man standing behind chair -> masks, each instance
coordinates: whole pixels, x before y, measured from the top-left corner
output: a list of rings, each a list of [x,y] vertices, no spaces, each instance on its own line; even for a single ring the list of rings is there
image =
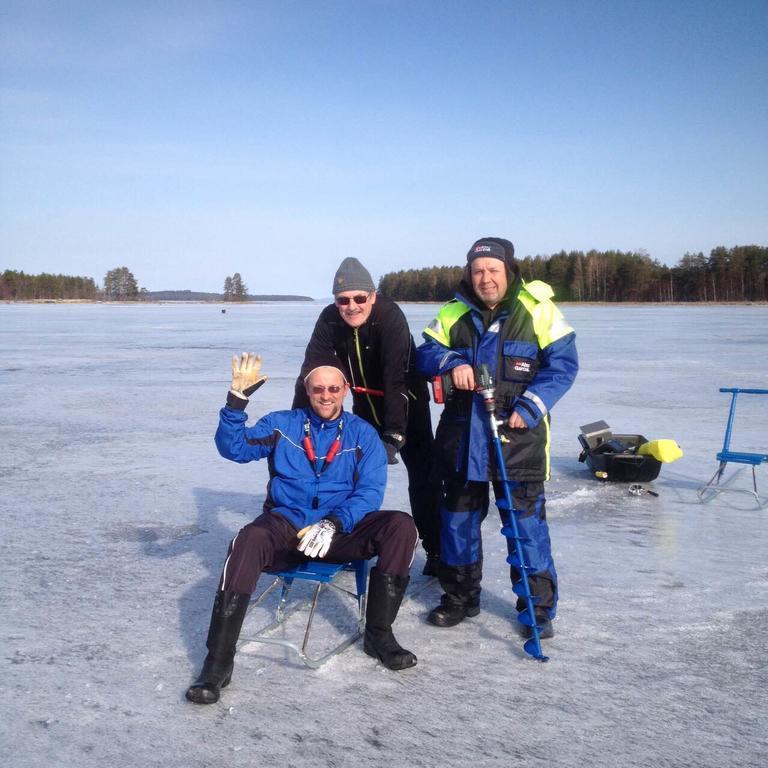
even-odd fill
[[[246,427],[248,397],[264,383],[259,356],[245,353],[232,361],[232,386],[220,414],[215,439],[220,455],[239,463],[268,458],[270,478],[263,513],[240,531],[230,544],[216,595],[207,640],[208,651],[201,673],[185,694],[191,702],[206,704],[217,702],[221,689],[230,683],[238,637],[252,595],[262,570],[279,570],[313,556],[336,562],[379,557],[370,575],[363,650],[391,669],[403,669],[417,664],[415,655],[399,646],[391,630],[408,582],[418,535],[411,517],[400,511],[379,511],[386,482],[386,454],[375,430],[366,421],[344,411],[342,405],[348,386],[344,376],[333,360],[308,372],[305,383],[309,407],[269,413],[251,427]]]
[[[475,242],[468,252],[464,276],[454,299],[444,306],[424,333],[425,342],[416,351],[419,370],[430,378],[447,373],[454,391],[448,398],[436,434],[436,465],[444,483],[445,494],[441,511],[441,559],[439,576],[444,592],[440,605],[430,612],[428,622],[446,628],[478,614],[482,572],[482,544],[480,525],[488,507],[488,483],[493,480],[496,498],[503,498],[485,407],[476,389],[476,370],[486,364],[495,382],[496,416],[504,420],[499,427],[506,472],[521,534],[529,540],[524,545],[526,561],[533,569],[529,577],[542,637],[552,637],[557,600],[557,581],[545,511],[544,481],[549,478],[550,410],[572,385],[578,370],[575,334],[552,301],[552,288],[538,281],[526,284],[515,261],[513,244],[506,239],[487,237]],[[513,566],[510,575],[514,583],[521,577]],[[525,610],[524,601],[518,600],[518,611]]]
[[[399,451],[407,470],[411,511],[427,556],[424,574],[436,576],[439,559],[439,483],[432,476],[432,457],[434,447],[427,382],[416,372],[413,340],[404,314],[396,303],[376,293],[370,273],[355,257],[346,257],[338,268],[333,283],[335,302],[322,310],[307,347],[300,375],[297,379],[293,407],[304,407],[308,402],[303,380],[319,356],[335,355],[352,385],[353,412],[373,425],[383,441],[390,465],[398,462],[395,454]]]

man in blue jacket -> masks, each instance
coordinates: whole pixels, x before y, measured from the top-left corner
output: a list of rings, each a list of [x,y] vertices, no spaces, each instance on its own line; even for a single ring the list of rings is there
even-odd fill
[[[262,570],[278,570],[311,556],[338,562],[379,556],[377,565],[370,573],[364,642],[364,651],[391,669],[403,669],[417,664],[415,655],[399,646],[391,630],[409,580],[409,572],[418,538],[412,518],[402,511],[378,511],[385,492],[387,456],[377,432],[364,420],[344,411],[342,405],[348,386],[342,371],[333,363],[314,367],[305,378],[309,407],[269,413],[251,427],[246,427],[248,397],[267,379],[260,374],[260,357],[246,353],[233,359],[233,377],[225,408],[221,408],[215,441],[221,456],[241,464],[267,457],[270,477],[263,513],[239,532],[230,545],[214,603],[207,641],[208,652],[201,673],[185,694],[191,702],[207,704],[219,700],[220,690],[230,682],[236,645],[251,596]]]
[[[480,526],[488,507],[488,483],[493,481],[496,498],[504,498],[490,436],[490,426],[482,399],[476,391],[476,374],[482,364],[487,366],[495,383],[496,412],[506,472],[521,533],[529,540],[523,545],[527,564],[533,569],[529,578],[536,605],[536,617],[543,637],[552,637],[557,600],[557,581],[545,511],[544,481],[549,479],[550,410],[572,385],[578,370],[575,334],[552,301],[553,289],[538,280],[526,284],[515,261],[513,243],[501,238],[486,237],[475,242],[469,251],[463,279],[453,301],[443,306],[424,334],[425,341],[417,350],[417,367],[428,379],[441,376],[450,392],[435,437],[437,470],[443,482],[444,493],[441,514],[441,561],[438,571],[444,593],[439,604],[428,616],[429,623],[446,628],[478,614],[482,572],[482,544]],[[513,584],[521,578],[516,568],[510,568]],[[518,611],[525,609],[525,601],[518,600]]]

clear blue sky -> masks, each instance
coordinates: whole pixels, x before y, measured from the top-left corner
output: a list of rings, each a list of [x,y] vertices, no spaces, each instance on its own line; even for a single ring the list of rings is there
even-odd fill
[[[5,0],[0,21],[0,268],[88,275],[101,282],[107,270],[125,264],[146,288],[221,291],[225,277],[239,270],[252,293],[276,292],[328,296],[334,271],[343,257],[355,254],[377,278],[391,269],[462,263],[470,243],[482,234],[509,237],[520,255],[548,254],[563,249],[645,249],[661,262],[676,263],[685,252],[739,244],[768,244],[768,1],[692,2],[441,2],[395,1],[301,2],[46,2]]]

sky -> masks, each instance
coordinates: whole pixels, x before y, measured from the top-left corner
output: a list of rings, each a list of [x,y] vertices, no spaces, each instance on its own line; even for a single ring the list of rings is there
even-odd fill
[[[685,252],[708,252],[716,246],[768,243],[768,2],[597,2],[436,2],[365,0],[342,2],[46,2],[5,0],[0,18],[0,268],[103,278],[112,267],[127,266],[148,290],[222,291],[225,277],[239,271],[251,293],[297,293],[317,297],[330,296],[333,273],[346,255],[359,258],[376,279],[392,270],[461,263],[476,238],[493,234],[513,240],[519,257],[575,249],[644,250],[663,263],[676,264]]]

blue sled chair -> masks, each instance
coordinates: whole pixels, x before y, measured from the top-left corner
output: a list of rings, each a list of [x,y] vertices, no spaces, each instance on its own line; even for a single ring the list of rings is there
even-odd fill
[[[259,604],[279,586],[281,590],[273,621],[258,630],[256,634],[242,638],[239,648],[253,642],[279,645],[296,652],[301,660],[309,667],[318,668],[330,658],[344,650],[363,635],[365,623],[365,609],[367,590],[368,560],[355,560],[344,563],[331,563],[320,560],[311,560],[292,568],[272,573],[275,577],[271,584],[251,601],[251,607]],[[312,624],[322,590],[326,585],[356,600],[357,622],[353,630],[339,643],[330,649],[318,655],[312,655],[308,649]],[[284,622],[291,614],[308,606],[309,610],[303,638],[300,644],[286,639],[271,637],[269,633]],[[312,582],[316,585],[309,601],[298,601],[287,608],[288,597],[295,580]],[[351,591],[337,583],[338,577],[345,572],[355,572],[355,592]]]
[[[730,450],[730,444],[738,394],[761,395],[768,395],[768,390],[764,389],[720,388],[720,392],[732,394],[731,401],[722,450],[715,456],[719,462],[718,468],[713,476],[705,485],[698,489],[698,497],[703,502],[711,500],[720,493],[726,491],[750,493],[755,497],[760,508],[767,502],[762,500],[758,492],[756,476],[756,467],[764,463],[768,463],[768,453],[741,452]],[[728,463],[750,465],[752,470],[753,490],[731,488],[720,484],[726,467]]]

